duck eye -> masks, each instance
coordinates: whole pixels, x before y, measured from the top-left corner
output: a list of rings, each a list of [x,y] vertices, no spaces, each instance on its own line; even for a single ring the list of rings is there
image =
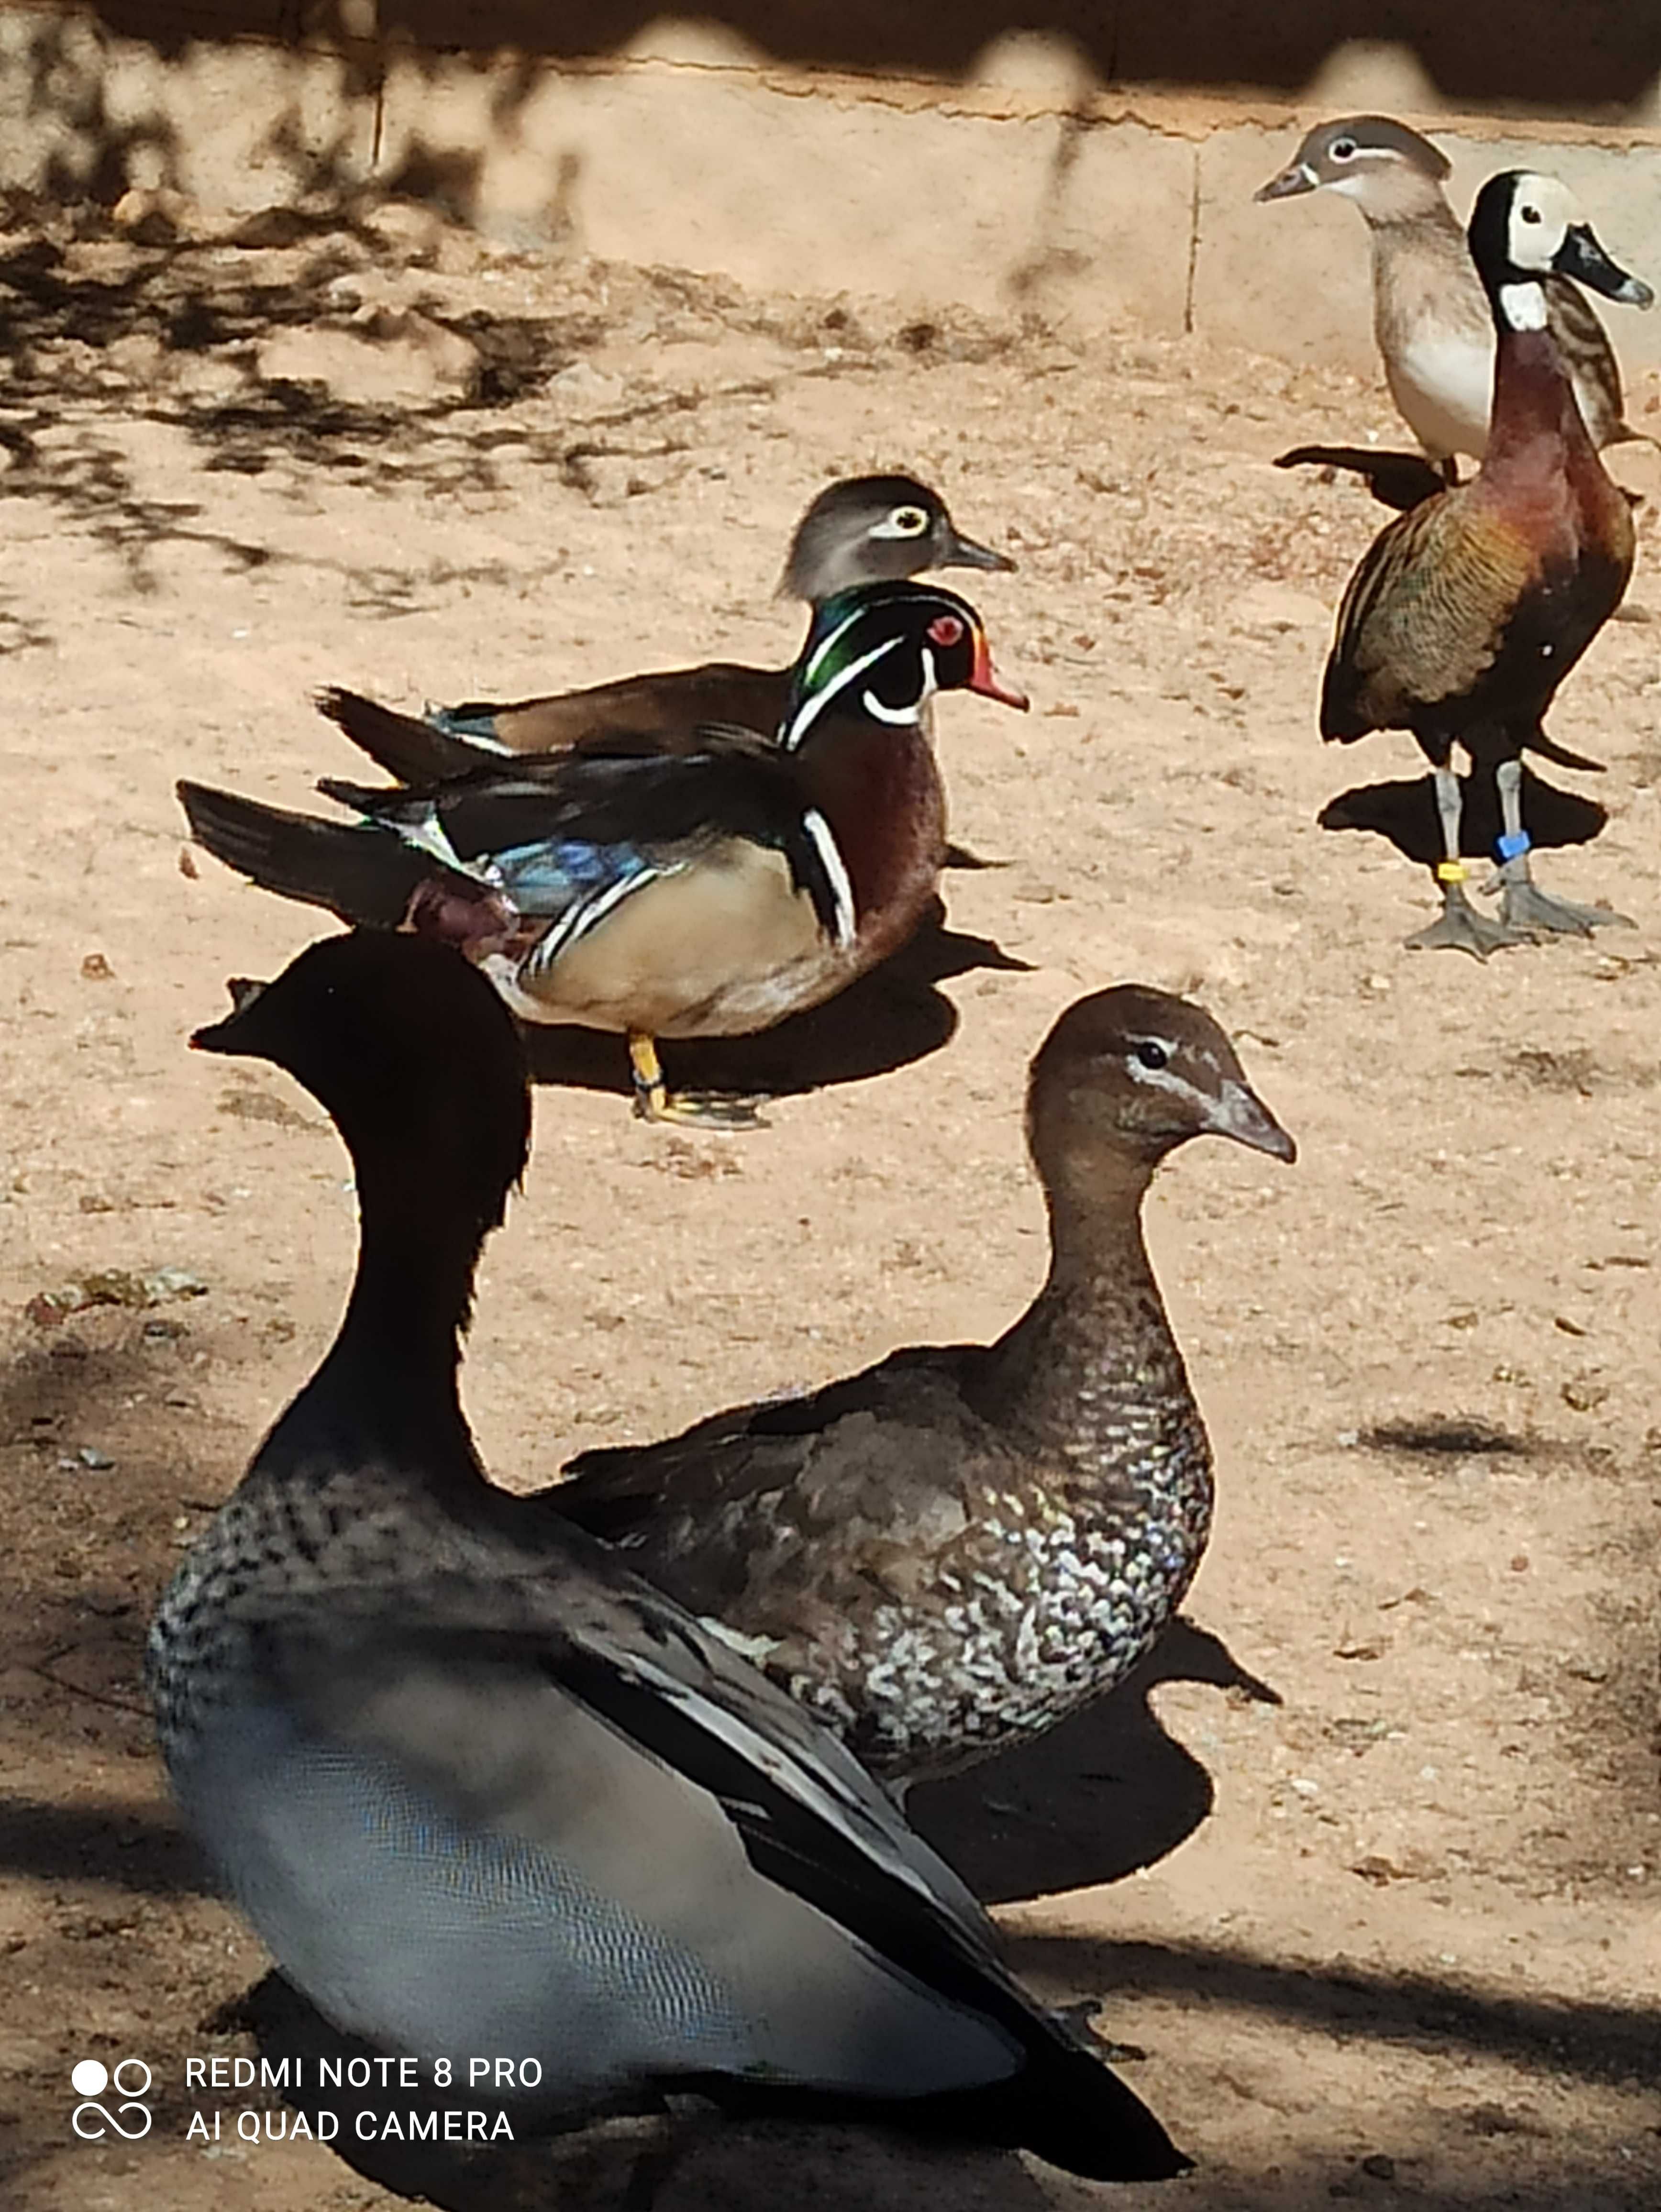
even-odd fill
[[[1526,223],[1537,226],[1543,220],[1539,208],[1524,204],[1520,210],[1521,218]]]
[[[1353,158],[1358,150],[1356,143],[1353,139],[1342,138],[1333,143],[1329,149],[1332,158],[1340,161],[1348,161]]]
[[[892,510],[888,519],[890,530],[896,534],[907,537],[922,535],[928,527],[928,518],[922,507],[907,504]]]
[[[961,641],[964,635],[964,624],[961,619],[952,615],[943,615],[935,618],[928,626],[928,635],[932,643],[944,648],[954,647]]]
[[[1135,1045],[1135,1057],[1141,1066],[1151,1070],[1163,1069],[1168,1065],[1170,1054],[1166,1048],[1155,1039],[1143,1039]]]

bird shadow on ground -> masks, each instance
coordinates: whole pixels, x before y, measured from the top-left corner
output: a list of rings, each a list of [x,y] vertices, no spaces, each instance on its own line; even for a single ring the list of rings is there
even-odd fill
[[[752,1037],[673,1041],[662,1047],[666,1073],[672,1089],[782,1097],[888,1073],[934,1054],[949,1042],[958,1026],[958,1009],[938,988],[940,982],[977,969],[1030,973],[1030,964],[1004,951],[994,940],[947,928],[940,902],[900,952],[830,1000]],[[631,1081],[622,1038],[606,1032],[551,1026],[525,1032],[532,1080],[540,1085],[631,1095]]]
[[[907,1814],[983,1900],[992,1905],[1115,1881],[1161,1860],[1195,1832],[1214,1808],[1215,1789],[1207,1767],[1163,1727],[1149,1703],[1153,1692],[1166,1682],[1211,1684],[1241,1701],[1280,1705],[1279,1692],[1240,1666],[1219,1637],[1180,1617],[1171,1624],[1152,1651],[1115,1691],[1032,1743],[962,1776],[919,1786],[908,1798]]]
[[[1445,856],[1433,777],[1428,773],[1418,778],[1381,781],[1351,787],[1329,800],[1317,817],[1318,826],[1329,830],[1358,830],[1384,836],[1404,858],[1431,869]],[[1522,816],[1533,847],[1551,849],[1591,843],[1608,823],[1608,811],[1599,803],[1545,781],[1525,766],[1521,782]],[[1497,793],[1491,775],[1459,778],[1463,805],[1459,849],[1467,859],[1492,859],[1503,826]]]

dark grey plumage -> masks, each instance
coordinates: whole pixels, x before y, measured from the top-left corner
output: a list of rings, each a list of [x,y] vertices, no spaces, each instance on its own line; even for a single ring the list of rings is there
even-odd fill
[[[364,934],[317,945],[198,1044],[272,1058],[314,1090],[352,1150],[364,1230],[356,1279],[337,1343],[174,1577],[153,1621],[148,1662],[163,1753],[186,1818],[286,1974],[336,2026],[399,2055],[508,2052],[541,2060],[543,2081],[506,2100],[525,2126],[697,2088],[737,2109],[861,2114],[1027,2148],[1096,2178],[1155,2178],[1184,2164],[1153,2116],[1067,2028],[1031,2003],[1004,1970],[980,1909],[832,1737],[679,1609],[538,1499],[511,1497],[484,1481],[456,1393],[458,1342],[478,1250],[525,1159],[529,1104],[517,1034],[486,981],[449,950],[412,937]]]

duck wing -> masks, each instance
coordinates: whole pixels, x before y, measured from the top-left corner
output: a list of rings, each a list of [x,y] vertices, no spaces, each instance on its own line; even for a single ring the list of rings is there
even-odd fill
[[[808,1669],[816,1623],[828,1629],[885,1586],[897,1596],[914,1596],[918,1579],[970,1523],[969,1486],[1004,1454],[1001,1441],[966,1401],[960,1377],[979,1346],[910,1349],[818,1392],[727,1410],[659,1443],[587,1451],[569,1462],[564,1480],[539,1495],[554,1511],[628,1552],[632,1565],[701,1617],[733,1617],[776,1646],[786,1674],[797,1650]]]
[[[790,672],[759,669],[735,664],[711,663],[688,668],[642,675],[557,695],[502,703],[473,702],[429,710],[429,720],[437,732],[478,750],[528,754],[564,750],[582,744],[595,732],[623,727],[648,733],[664,750],[697,750],[698,727],[710,722],[738,724],[772,736],[782,719],[788,696]]]
[[[1323,738],[1349,741],[1379,728],[1410,727],[1443,706],[1454,707],[1475,690],[1499,659],[1507,628],[1535,576],[1534,554],[1524,540],[1475,500],[1475,482],[1425,501],[1386,526],[1363,557],[1345,591],[1323,684],[1319,726]]]
[[[699,2087],[730,2103],[881,2112],[1031,2149],[1080,2172],[1123,2179],[1174,2172],[1183,2161],[1141,2102],[1009,1978],[979,1907],[858,1767],[787,1698],[583,1538],[547,1517],[535,1542],[459,1540],[442,1571],[376,1587],[265,1595],[238,1608],[247,1660],[219,1755],[187,1774],[186,1790],[245,1908],[290,1973],[337,2022],[394,2050],[511,2049],[543,2055],[550,2103],[569,2105],[641,2087]]]
[[[694,752],[664,754],[642,732],[612,732],[574,752],[478,767],[465,776],[426,786],[386,790],[326,779],[319,788],[370,822],[460,872],[480,872],[504,891],[521,915],[571,921],[568,942],[604,917],[629,890],[744,842],[783,853],[797,889],[806,893],[827,935],[848,927],[846,883],[829,864],[823,822],[805,800],[795,759],[748,730],[707,726]]]

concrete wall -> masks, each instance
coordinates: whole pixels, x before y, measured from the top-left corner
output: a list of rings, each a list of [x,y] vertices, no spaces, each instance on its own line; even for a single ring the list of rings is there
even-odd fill
[[[1425,11],[1419,46],[1332,38],[1367,12],[1329,5],[1074,6],[1064,29],[1009,33],[983,7],[757,5],[757,21],[641,22],[619,0],[595,8],[376,0],[203,0],[202,7],[76,9],[0,3],[0,189],[114,201],[131,185],[177,190],[211,213],[384,190],[426,200],[513,243],[728,273],[753,286],[1039,313],[1087,328],[1191,329],[1283,356],[1371,362],[1364,234],[1350,207],[1319,199],[1258,209],[1250,198],[1317,117],[1372,107],[1414,119],[1447,147],[1461,205],[1485,173],[1520,161],[1552,168],[1576,185],[1611,252],[1655,282],[1661,273],[1661,9],[1613,0],[1536,0]],[[1628,363],[1661,367],[1661,318],[1616,315]],[[935,75],[849,73],[873,55]],[[1189,86],[1104,82],[1159,73]],[[1483,112],[1459,112],[1469,86],[1484,91]]]

